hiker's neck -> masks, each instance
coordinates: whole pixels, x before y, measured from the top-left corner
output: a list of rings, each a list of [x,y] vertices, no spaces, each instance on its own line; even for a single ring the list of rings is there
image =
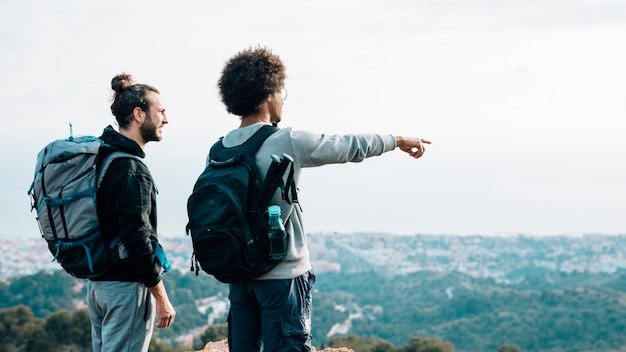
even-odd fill
[[[259,108],[259,112],[247,115],[241,117],[241,122],[239,128],[248,126],[256,123],[275,124],[279,123],[281,120],[281,115],[276,108],[272,106],[272,100],[268,98]]]
[[[261,112],[261,113],[252,114],[244,116],[241,118],[241,122],[239,128],[244,127],[257,123],[270,123],[270,117],[269,113],[265,113]]]

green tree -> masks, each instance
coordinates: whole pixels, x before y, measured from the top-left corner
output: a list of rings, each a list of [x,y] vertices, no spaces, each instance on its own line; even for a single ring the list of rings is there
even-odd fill
[[[149,347],[149,352],[173,352],[173,348],[159,339],[153,336],[152,336]]]
[[[37,321],[27,323],[24,327],[24,346],[17,350],[22,352],[36,351],[59,352],[67,351],[67,345],[61,345],[54,341],[44,327],[45,323],[40,320],[35,320]]]
[[[355,334],[348,334],[346,335],[340,335],[332,337],[329,341],[328,344],[329,347],[345,347],[361,352],[370,352],[369,346],[366,343],[363,338]]]
[[[65,310],[60,310],[48,316],[45,321],[44,326],[44,330],[49,334],[52,341],[58,345],[72,345],[71,334],[73,324],[71,315],[69,311]]]
[[[411,339],[407,345],[401,347],[396,351],[401,352],[454,352],[454,346],[449,342],[442,342],[439,338],[434,339],[430,339],[426,337],[418,337]]]
[[[52,273],[41,271],[31,276],[25,276],[14,279],[11,283],[10,288],[10,294],[14,297],[8,303],[4,302],[0,302],[0,306],[8,307],[20,304],[27,305],[36,317],[43,319],[49,315],[59,310],[72,308],[72,299],[76,294],[72,292],[72,288],[77,281],[62,270],[52,272]]]
[[[501,345],[500,345],[497,350],[497,352],[522,352],[522,350],[519,346],[515,344],[510,344],[506,343]]]
[[[341,335],[333,337],[329,342],[329,347],[347,347],[359,352],[394,352],[395,349],[394,345],[387,341],[379,339],[373,338],[366,339],[355,334],[349,334],[347,335]]]
[[[394,352],[396,351],[395,347],[391,342],[383,340],[378,340],[371,350],[371,352]]]
[[[70,329],[70,337],[74,344],[79,347],[83,349],[87,349],[91,347],[91,323],[89,315],[87,309],[83,308],[74,312],[72,316],[72,325]]]
[[[11,351],[19,351],[15,348],[21,348],[26,344],[25,337],[29,336],[36,328],[36,320],[31,310],[25,306],[17,306],[12,308],[0,309],[0,350]]]
[[[194,341],[194,349],[201,349],[205,346],[207,342],[215,341],[219,341],[227,338],[227,324],[221,324],[215,325],[213,324],[208,326],[200,336],[199,341]]]

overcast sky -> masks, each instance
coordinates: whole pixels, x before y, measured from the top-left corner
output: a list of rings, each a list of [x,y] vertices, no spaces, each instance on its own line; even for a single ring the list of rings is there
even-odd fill
[[[151,1],[7,0],[0,2],[0,114],[3,123],[0,132],[0,236],[39,237],[27,192],[32,180],[37,152],[49,141],[69,136],[68,122],[72,122],[75,134],[98,134],[114,120],[110,112],[110,79],[118,73],[129,72],[137,81],[158,87],[170,118],[162,142],[147,144],[147,160],[159,189],[159,232],[166,236],[183,236],[186,222],[186,200],[203,165],[208,148],[219,136],[238,126],[238,118],[228,115],[219,99],[216,84],[223,62],[240,50],[255,45],[269,46],[287,66],[289,97],[284,107],[282,126],[328,133],[377,132],[420,137],[433,140],[422,159],[414,160],[397,150],[358,164],[335,165],[304,170],[300,190],[306,232],[385,232],[395,234],[541,234],[626,233],[626,3],[608,0],[441,0],[203,1]]]

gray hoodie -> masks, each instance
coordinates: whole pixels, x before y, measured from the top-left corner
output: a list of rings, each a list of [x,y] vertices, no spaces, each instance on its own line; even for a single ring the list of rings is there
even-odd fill
[[[396,148],[395,137],[391,135],[367,134],[328,135],[299,130],[295,131],[291,128],[284,128],[271,135],[264,143],[257,154],[256,159],[261,175],[265,175],[270,164],[272,154],[280,155],[285,152],[294,158],[295,176],[296,187],[298,185],[302,168],[350,162],[360,162],[369,157],[380,155]],[[287,257],[272,270],[258,279],[292,279],[301,275],[310,270],[311,266],[305,231],[303,227],[300,207],[284,203],[277,192],[273,199],[272,204],[279,204],[286,231],[289,235],[289,249]],[[223,139],[224,147],[232,147],[242,144],[254,134],[263,124],[257,123],[230,131]]]

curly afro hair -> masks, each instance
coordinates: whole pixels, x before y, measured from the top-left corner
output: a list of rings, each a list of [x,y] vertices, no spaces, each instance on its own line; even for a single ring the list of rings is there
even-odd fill
[[[238,53],[227,61],[222,71],[221,77],[218,82],[218,86],[221,98],[226,107],[228,112],[238,116],[244,116],[260,112],[261,106],[268,96],[280,91],[284,86],[284,82],[286,78],[285,68],[278,55],[273,54],[269,48],[256,46],[246,49]]]

